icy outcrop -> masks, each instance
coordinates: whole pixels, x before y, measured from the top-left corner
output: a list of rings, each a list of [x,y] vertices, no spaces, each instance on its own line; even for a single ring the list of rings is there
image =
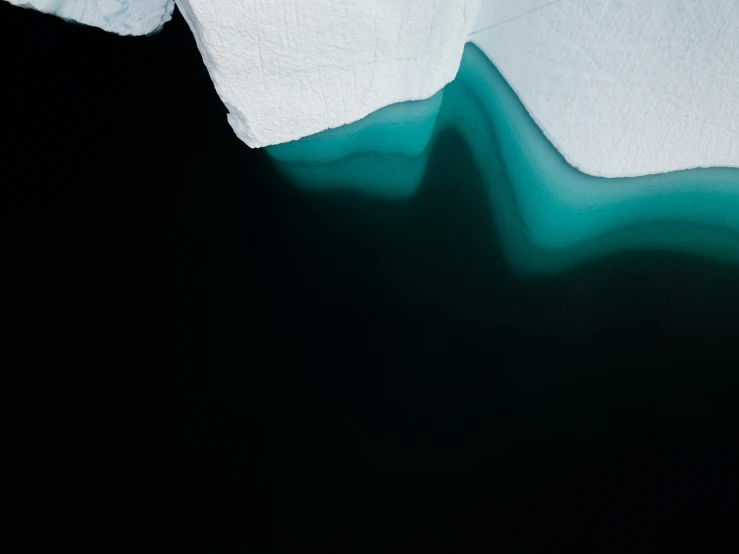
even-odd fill
[[[122,35],[145,35],[156,31],[171,19],[174,7],[174,0],[6,0],[14,5],[33,9],[87,25],[98,27],[106,31]]]
[[[739,167],[739,3],[735,0],[712,0],[708,2],[678,2],[671,0],[530,0],[526,2],[486,0],[470,38],[499,69],[548,138],[571,164],[589,174],[608,177],[634,176],[709,166]]]
[[[456,76],[467,35],[476,21],[481,0],[186,0],[178,0],[178,5],[191,29],[217,91],[229,111],[228,119],[238,136],[251,147],[259,147],[287,142],[356,121],[381,108],[397,102],[430,98]]]

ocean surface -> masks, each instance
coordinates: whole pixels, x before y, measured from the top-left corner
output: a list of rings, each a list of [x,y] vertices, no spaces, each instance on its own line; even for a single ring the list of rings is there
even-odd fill
[[[708,551],[735,538],[739,459],[739,266],[726,257],[659,248],[659,239],[569,259],[552,269],[512,263],[508,229],[526,229],[524,214],[491,202],[491,180],[466,132],[451,128],[435,133],[421,166],[365,151],[354,183],[344,171],[341,185],[323,190],[301,186],[277,157],[244,146],[233,133],[180,13],[155,37],[120,37],[0,3],[0,70],[2,78],[6,314],[9,323],[2,374],[4,499],[13,515],[10,524],[28,543],[89,544],[103,551],[190,546],[213,552],[392,551],[557,551],[574,546],[609,552],[659,552],[678,544]],[[382,184],[371,171],[382,172],[389,188],[408,170],[420,176],[410,195],[375,194],[366,183]],[[497,182],[503,196],[516,190]]]

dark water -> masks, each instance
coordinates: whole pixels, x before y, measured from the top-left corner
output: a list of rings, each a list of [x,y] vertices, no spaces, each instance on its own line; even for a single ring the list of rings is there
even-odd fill
[[[352,194],[303,194],[279,177],[263,152],[249,150],[234,137],[180,14],[158,36],[142,39],[122,38],[0,4],[3,116],[3,199],[6,344],[3,368],[3,501],[11,505],[10,525],[29,541],[90,542],[102,551],[193,546],[211,551],[298,552],[315,548],[344,551],[497,549],[504,552],[555,551],[577,544],[598,551],[656,552],[687,544],[714,552],[713,543],[731,543],[737,507],[739,352],[739,267],[687,256],[650,252],[610,257],[553,277],[523,280],[511,276],[499,250],[482,182],[461,139],[450,132],[438,143],[420,192],[407,202],[383,201]]]

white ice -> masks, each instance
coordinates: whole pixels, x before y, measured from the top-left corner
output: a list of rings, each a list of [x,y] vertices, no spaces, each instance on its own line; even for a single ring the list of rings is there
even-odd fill
[[[171,19],[174,6],[174,0],[5,0],[17,6],[34,9],[80,23],[101,28],[106,31],[122,35],[145,35],[154,32]]]
[[[521,99],[546,136],[572,165],[587,173],[605,177],[633,176],[708,166],[739,167],[739,2],[735,0],[534,0],[514,2],[507,0],[485,0],[470,39],[491,59]]]
[[[739,166],[739,3],[735,0],[515,0],[178,0],[237,135],[253,148],[282,143],[359,120],[375,110],[397,102],[428,98],[454,78],[466,39],[480,47],[503,74],[548,138],[572,165],[592,175],[611,177],[641,175],[707,166]]]
[[[251,147],[258,147],[286,142],[361,119],[375,110],[394,103],[429,98],[455,77],[467,35],[476,21],[480,0],[178,0],[178,5],[191,29],[217,91],[229,111],[228,120],[238,136]]]

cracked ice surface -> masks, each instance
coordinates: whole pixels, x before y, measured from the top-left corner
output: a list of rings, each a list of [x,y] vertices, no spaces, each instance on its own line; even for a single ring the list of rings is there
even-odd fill
[[[380,108],[397,102],[429,98],[453,79],[457,72],[467,35],[475,21],[481,0],[215,0],[179,0],[178,5],[195,36],[200,51],[219,95],[229,111],[228,119],[238,136],[252,148],[283,143],[358,120]]]
[[[174,0],[7,0],[11,4],[22,7],[34,9],[80,23],[101,28],[106,31],[122,35],[145,35],[154,32],[171,19],[174,6]]]
[[[739,3],[735,0],[688,1],[662,0],[530,0],[513,3],[508,0],[485,0],[470,40],[484,51],[512,87],[544,133],[570,163],[586,173],[608,177],[633,176],[700,167],[717,166],[739,167]]]

